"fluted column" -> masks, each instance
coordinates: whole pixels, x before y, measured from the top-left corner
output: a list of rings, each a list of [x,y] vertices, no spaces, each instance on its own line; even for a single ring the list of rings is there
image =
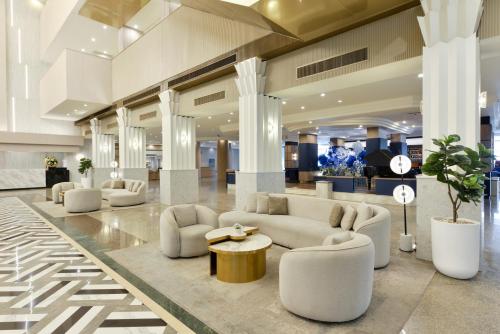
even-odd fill
[[[148,181],[148,172],[146,166],[146,132],[144,128],[131,126],[131,111],[124,107],[117,108],[117,119],[119,131],[119,166],[122,178],[140,179],[146,182]]]
[[[252,58],[235,65],[238,76],[236,83],[239,93],[239,132],[240,154],[240,170],[236,176],[236,208],[243,208],[248,194],[256,191],[285,192],[285,181],[281,160],[282,133],[281,126],[282,120],[281,103],[280,98],[264,95],[266,76],[265,78],[266,63],[259,58]]]
[[[185,203],[193,203],[198,201],[198,171],[196,168],[196,126],[194,118],[185,116],[179,114],[179,93],[173,90],[168,90],[160,93],[160,110],[162,114],[162,126],[163,168],[160,175],[161,187],[161,202],[169,205]]]
[[[425,45],[423,49],[423,92],[422,111],[424,160],[433,148],[432,139],[451,134],[461,135],[463,145],[475,148],[479,141],[480,127],[479,95],[480,87],[480,60],[477,30],[482,14],[482,0],[421,0],[424,16],[418,18]],[[417,182],[417,258],[431,260],[430,217],[435,216],[451,216],[451,206],[446,195],[445,185],[438,183],[434,177],[420,176]],[[460,216],[481,222],[481,206],[464,203],[460,209]]]
[[[101,121],[96,118],[90,119],[90,127],[92,134],[92,160],[94,168],[107,168],[111,167],[111,162],[115,160],[114,135],[110,134],[102,134]]]

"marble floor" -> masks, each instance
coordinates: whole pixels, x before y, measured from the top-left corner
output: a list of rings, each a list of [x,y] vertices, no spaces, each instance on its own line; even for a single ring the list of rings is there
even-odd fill
[[[398,250],[399,234],[402,230],[402,209],[397,206],[386,205],[392,216],[392,238],[391,261],[396,264],[392,269],[390,264],[387,273],[383,276],[388,290],[381,293],[380,297],[391,301],[383,306],[383,313],[378,313],[371,328],[357,328],[355,321],[350,327],[350,331],[332,331],[351,333],[500,333],[500,322],[497,315],[500,310],[500,208],[496,200],[484,203],[484,251],[479,274],[471,280],[461,281],[448,278],[434,271],[431,263],[416,259],[414,253],[408,254]],[[159,217],[165,206],[157,203],[144,207],[53,219],[45,216],[55,226],[149,297],[198,333],[214,333],[215,331],[187,311],[164,296],[153,286],[139,277],[109,256],[110,252],[123,251],[133,251],[133,247],[145,247],[158,241]],[[206,205],[221,213],[234,207],[234,193],[227,190],[224,184],[203,180],[200,189],[200,204]],[[16,191],[0,192],[0,197],[18,196],[23,202],[29,203],[46,199],[49,194],[46,190]],[[159,185],[153,182],[149,187],[148,202],[155,203],[159,198]],[[414,233],[416,208],[408,207],[409,230]],[[425,272],[431,275],[426,279],[417,279],[418,274],[413,281],[401,280],[410,273]],[[402,291],[400,299],[390,298],[391,285],[396,290]],[[318,333],[327,333],[323,330],[314,330]],[[312,189],[304,189],[306,195]]]

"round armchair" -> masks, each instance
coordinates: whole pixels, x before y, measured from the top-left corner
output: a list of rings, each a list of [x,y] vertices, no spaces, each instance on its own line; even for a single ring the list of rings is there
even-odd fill
[[[374,247],[370,238],[361,234],[351,233],[352,239],[338,244],[332,244],[314,247],[300,248],[289,251],[282,256],[279,267],[279,284],[280,296],[283,306],[293,313],[314,320],[329,322],[343,322],[355,319],[362,315],[367,309],[370,303],[372,294],[374,265]]]

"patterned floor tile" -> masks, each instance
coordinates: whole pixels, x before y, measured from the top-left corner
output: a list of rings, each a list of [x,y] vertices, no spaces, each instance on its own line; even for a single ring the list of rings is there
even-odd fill
[[[21,201],[15,197],[0,198],[0,333],[175,333],[172,328],[121,285],[108,276],[103,270],[65,240],[49,225]]]

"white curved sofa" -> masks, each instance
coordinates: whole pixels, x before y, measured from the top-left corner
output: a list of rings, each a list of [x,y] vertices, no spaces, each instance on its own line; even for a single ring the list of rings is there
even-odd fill
[[[67,212],[74,213],[86,212],[95,211],[100,209],[102,204],[102,200],[101,193],[100,189],[93,188],[89,189],[85,189],[74,189],[70,190],[65,193],[64,205]]]
[[[83,188],[81,184],[73,182],[61,182],[54,185],[53,186],[51,190],[52,190],[52,199],[55,204],[62,203],[59,193],[62,191],[66,191],[74,189]]]
[[[160,248],[162,253],[171,258],[186,257],[192,257],[204,255],[208,253],[207,241],[205,235],[210,231],[218,228],[217,214],[212,210],[204,206],[188,204],[189,205],[179,205],[170,207],[164,210],[160,218]],[[188,208],[193,207],[196,212],[194,221],[189,225],[184,226],[177,221],[175,214],[176,208]]]
[[[363,234],[351,233],[352,239],[338,244],[332,244],[320,246],[294,249],[283,254],[280,261],[279,270],[279,282],[280,298],[284,307],[293,313],[314,320],[332,322],[341,322],[353,320],[365,313],[371,302],[373,285],[374,249],[371,239]]]
[[[236,223],[246,226],[257,226],[262,233],[269,236],[276,244],[292,249],[322,245],[325,238],[332,234],[344,231],[339,227],[333,229],[329,223],[329,219],[334,202],[343,206],[350,205],[356,208],[359,203],[355,202],[331,200],[307,196],[284,194],[269,194],[275,196],[285,196],[288,200],[288,215],[276,215],[260,214],[242,211],[232,211],[224,213],[219,216],[220,227],[232,226]],[[375,248],[375,268],[385,267],[389,263],[390,255],[390,233],[391,219],[390,212],[385,208],[374,205],[369,205],[373,210],[373,216],[365,221],[355,222],[352,231],[369,236],[372,240]]]
[[[102,198],[109,201],[110,206],[129,206],[138,205],[146,202],[146,184],[144,181],[138,180],[123,179],[124,183],[124,187],[116,189],[117,188],[111,188],[113,180],[107,180],[101,184]],[[131,190],[130,187],[132,185],[136,185],[135,189]]]

